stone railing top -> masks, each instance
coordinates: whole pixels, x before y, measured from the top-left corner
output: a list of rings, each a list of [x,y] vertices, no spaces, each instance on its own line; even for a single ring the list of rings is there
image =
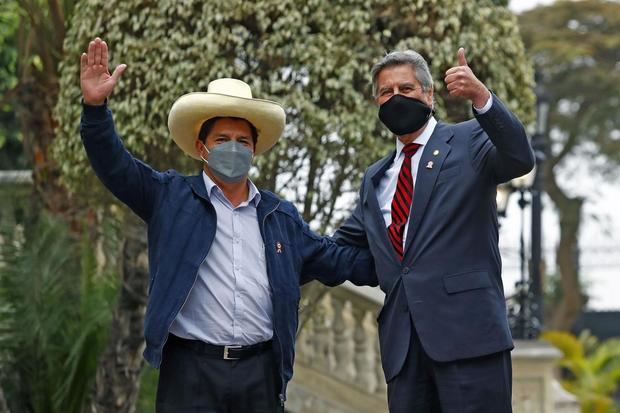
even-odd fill
[[[353,296],[359,296],[359,297],[369,301],[373,304],[378,305],[383,305],[385,295],[379,287],[357,286],[347,281],[341,285],[342,288],[333,290],[343,290],[349,293]]]
[[[561,357],[561,352],[550,344],[544,341],[536,340],[515,340],[515,347],[511,354],[513,358],[542,359],[555,360]]]
[[[0,170],[0,185],[5,184],[33,184],[32,174],[32,170]]]

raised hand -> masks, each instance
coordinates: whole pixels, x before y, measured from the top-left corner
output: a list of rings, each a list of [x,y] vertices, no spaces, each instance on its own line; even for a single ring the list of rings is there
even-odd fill
[[[80,77],[80,82],[84,103],[91,105],[102,105],[113,90],[123,72],[127,66],[124,64],[118,65],[112,74],[110,75],[108,67],[108,48],[106,43],[98,37],[89,43],[87,53],[82,53],[80,61],[81,66]]]
[[[483,108],[490,96],[490,93],[484,84],[477,78],[468,65],[465,56],[465,52],[463,48],[459,48],[457,53],[458,65],[447,70],[445,76],[445,81],[447,89],[450,95],[463,97],[471,101],[475,108]]]

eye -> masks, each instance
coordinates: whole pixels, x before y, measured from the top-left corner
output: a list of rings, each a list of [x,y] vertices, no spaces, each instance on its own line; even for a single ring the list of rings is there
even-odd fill
[[[413,91],[414,89],[413,87],[409,86],[404,86],[401,88],[401,92],[405,93],[409,93]]]
[[[383,96],[388,96],[392,94],[393,93],[391,89],[384,89],[380,91],[380,95]]]

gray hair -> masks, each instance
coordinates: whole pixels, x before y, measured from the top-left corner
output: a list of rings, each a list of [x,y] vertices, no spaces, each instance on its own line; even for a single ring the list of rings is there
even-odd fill
[[[381,71],[389,67],[404,65],[410,65],[415,72],[417,80],[420,82],[423,91],[427,92],[433,88],[433,81],[427,62],[418,52],[411,50],[406,50],[402,51],[393,51],[384,56],[382,60],[375,64],[371,70],[372,88],[373,96],[377,96],[377,79]]]

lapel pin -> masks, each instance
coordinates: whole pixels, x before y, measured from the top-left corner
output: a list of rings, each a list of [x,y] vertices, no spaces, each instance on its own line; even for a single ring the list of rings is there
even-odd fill
[[[434,156],[438,156],[440,152],[438,151],[440,150],[434,150],[433,153]]]
[[[433,161],[429,161],[426,165],[427,170],[428,169],[432,169],[434,165]]]
[[[276,253],[281,254],[282,252],[282,245],[279,241],[277,242],[276,243]]]

